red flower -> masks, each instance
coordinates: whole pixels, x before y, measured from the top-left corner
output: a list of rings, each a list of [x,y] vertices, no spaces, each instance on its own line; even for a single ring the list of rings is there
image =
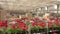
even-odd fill
[[[18,20],[14,20],[15,22],[20,23],[23,21],[20,19],[16,19]]]
[[[50,22],[48,22],[48,26],[52,27],[54,25]]]
[[[46,18],[42,18],[42,20],[46,20]]]
[[[7,26],[7,22],[9,22],[7,20],[3,20],[2,22],[2,26],[5,27]]]
[[[39,23],[37,22],[31,22],[32,26],[37,25]]]
[[[2,26],[5,27],[7,26],[7,23],[2,23]]]
[[[29,27],[24,23],[19,23],[17,26],[17,28],[22,28],[23,32],[24,31]]]
[[[0,27],[2,27],[2,22],[0,20]]]
[[[6,23],[8,22],[8,20],[4,20],[1,22]]]
[[[11,29],[12,28],[15,28],[16,25],[14,24],[10,24]]]
[[[34,19],[29,19],[32,21],[34,21]]]
[[[57,18],[56,16],[55,20],[59,20],[58,16]]]
[[[55,22],[56,25],[59,25],[59,21],[57,19]]]
[[[27,30],[28,26],[24,26],[26,27],[22,27],[22,29],[23,31]]]
[[[43,23],[42,21],[39,25],[42,27],[46,26],[45,25],[44,21]]]
[[[6,27],[7,25],[7,21],[1,21],[0,23],[0,27]]]
[[[25,23],[20,23],[17,25],[17,29],[18,28],[22,27],[26,25]]]
[[[55,18],[53,17],[48,18],[51,20],[55,20]]]
[[[23,31],[27,30],[25,29],[27,28],[22,28]]]
[[[25,20],[28,18],[25,17],[20,19]]]

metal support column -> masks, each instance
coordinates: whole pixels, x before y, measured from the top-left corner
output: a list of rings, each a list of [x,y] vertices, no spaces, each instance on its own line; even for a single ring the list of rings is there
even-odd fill
[[[47,12],[49,12],[48,5],[47,7]]]
[[[58,13],[59,9],[59,4],[57,4],[57,16],[59,12]]]

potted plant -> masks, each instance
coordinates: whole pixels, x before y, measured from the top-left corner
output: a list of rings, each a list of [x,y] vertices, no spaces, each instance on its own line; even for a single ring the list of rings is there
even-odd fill
[[[39,33],[44,32],[45,28],[44,30],[46,24],[43,22],[37,23],[39,22],[32,22],[31,25],[31,32],[34,33]]]
[[[6,33],[5,30],[7,26],[7,20],[2,20],[4,21],[0,21],[0,34],[5,34]]]
[[[28,27],[24,22],[20,22],[20,20],[18,24],[18,22],[16,23],[17,22],[8,24],[7,28],[6,29],[7,34],[24,34],[22,33],[27,34],[29,33],[27,33],[28,31],[27,32]]]

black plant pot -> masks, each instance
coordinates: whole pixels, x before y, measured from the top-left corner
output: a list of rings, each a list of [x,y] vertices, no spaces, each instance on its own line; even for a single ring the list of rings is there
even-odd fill
[[[31,34],[35,33],[39,33],[39,30],[31,30]]]
[[[60,27],[58,27],[58,31],[59,29],[58,34],[60,34]]]
[[[48,30],[45,28],[43,29],[39,29],[39,32],[46,32]]]
[[[39,32],[43,32],[45,30],[43,29],[39,29]]]
[[[40,33],[45,34],[47,30],[48,29],[41,29],[37,30],[31,30],[31,34],[39,34]]]
[[[24,31],[22,32],[17,32],[17,34],[27,34],[29,33]]]
[[[59,30],[59,28],[57,27],[55,27],[54,30]]]
[[[50,28],[49,29],[49,34],[51,34],[55,33],[59,34],[59,28],[57,27],[52,28],[54,27]]]
[[[53,30],[52,26],[51,28],[47,28],[50,30]]]

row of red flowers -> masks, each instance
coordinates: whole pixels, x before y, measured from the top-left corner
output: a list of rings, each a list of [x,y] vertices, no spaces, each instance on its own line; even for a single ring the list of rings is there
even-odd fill
[[[29,26],[28,28],[29,24],[32,29],[33,27],[37,28],[35,27],[40,28],[46,28],[47,24],[48,24],[49,27],[56,27],[60,26],[60,22],[59,24],[60,20],[60,18],[56,17],[57,18],[51,17],[49,18],[45,19],[47,18],[39,18],[41,19],[37,18],[33,18],[27,19],[29,18],[24,18],[13,20],[11,21],[13,22],[8,23],[8,20],[6,20],[0,21],[0,28],[3,27],[10,27],[11,29],[18,28],[22,29],[22,31],[28,30]]]

